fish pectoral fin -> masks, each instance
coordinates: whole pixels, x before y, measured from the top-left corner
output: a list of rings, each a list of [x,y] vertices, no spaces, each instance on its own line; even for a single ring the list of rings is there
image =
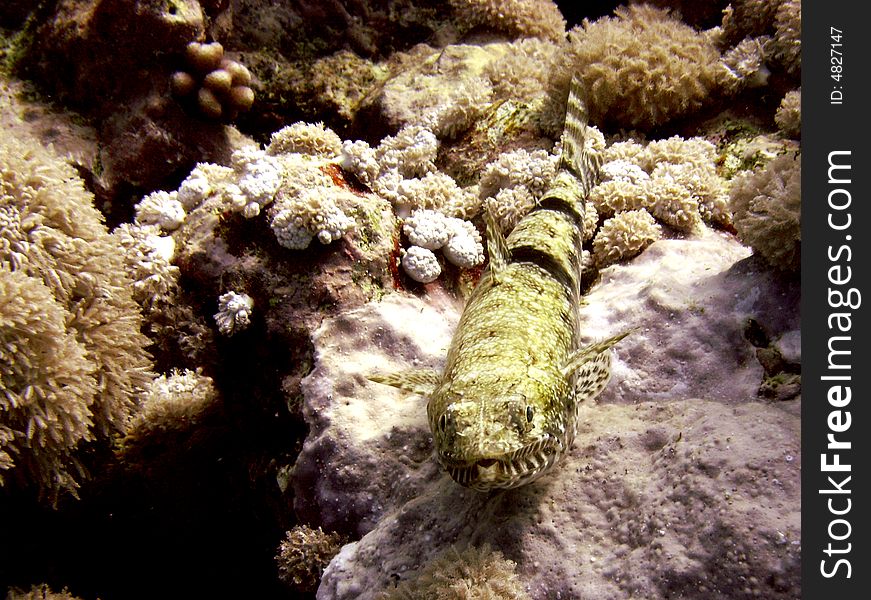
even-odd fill
[[[410,369],[408,370],[392,373],[378,373],[367,376],[370,381],[387,385],[406,391],[426,396],[432,393],[432,392],[438,384],[440,379],[440,374],[436,371],[432,369]]]
[[[575,396],[578,402],[593,398],[599,394],[607,384],[611,375],[611,347],[631,333],[634,330],[629,330],[605,340],[580,349],[569,356],[560,371],[567,380],[577,373],[577,381],[575,387]]]
[[[493,282],[497,284],[501,282],[501,276],[507,266],[510,255],[505,237],[501,231],[493,216],[489,210],[484,210],[484,217],[486,228],[487,242],[487,246],[489,257],[489,268]]]

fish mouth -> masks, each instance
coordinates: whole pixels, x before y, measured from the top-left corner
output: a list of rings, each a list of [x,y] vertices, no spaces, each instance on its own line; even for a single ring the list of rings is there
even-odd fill
[[[563,450],[562,444],[555,437],[547,436],[512,452],[497,456],[484,457],[471,461],[461,462],[440,457],[442,464],[453,479],[461,485],[480,491],[489,491],[495,489],[508,489],[521,486],[536,479],[553,465]]]

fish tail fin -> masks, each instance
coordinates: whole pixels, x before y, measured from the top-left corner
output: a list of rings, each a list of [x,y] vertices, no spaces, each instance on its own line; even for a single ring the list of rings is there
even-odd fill
[[[581,81],[576,76],[572,78],[566,109],[559,166],[559,171],[570,173],[580,184],[580,198],[585,198],[595,183],[598,175],[600,161],[598,156],[588,149],[587,138],[588,117]]]

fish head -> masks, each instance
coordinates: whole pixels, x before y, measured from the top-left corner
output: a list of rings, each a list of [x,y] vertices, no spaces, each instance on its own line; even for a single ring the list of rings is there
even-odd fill
[[[482,491],[500,488],[513,488],[532,481],[552,466],[565,449],[565,426],[560,430],[559,415],[547,413],[548,403],[536,402],[525,394],[509,393],[486,398],[467,399],[459,396],[448,402],[431,402],[428,409],[438,460],[456,482],[467,487]]]

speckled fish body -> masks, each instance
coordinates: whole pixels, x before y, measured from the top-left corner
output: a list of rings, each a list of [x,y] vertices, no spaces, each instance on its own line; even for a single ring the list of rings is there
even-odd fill
[[[401,378],[379,378],[383,382],[425,393],[428,397],[427,412],[439,462],[457,483],[480,491],[521,486],[535,479],[553,466],[572,444],[577,430],[579,403],[600,393],[610,377],[610,348],[623,334],[581,350],[579,314],[584,201],[596,176],[597,166],[585,149],[586,116],[574,81],[567,108],[560,167],[552,187],[505,239],[487,215],[489,265],[466,304],[450,346],[443,373],[420,377],[414,382]]]

